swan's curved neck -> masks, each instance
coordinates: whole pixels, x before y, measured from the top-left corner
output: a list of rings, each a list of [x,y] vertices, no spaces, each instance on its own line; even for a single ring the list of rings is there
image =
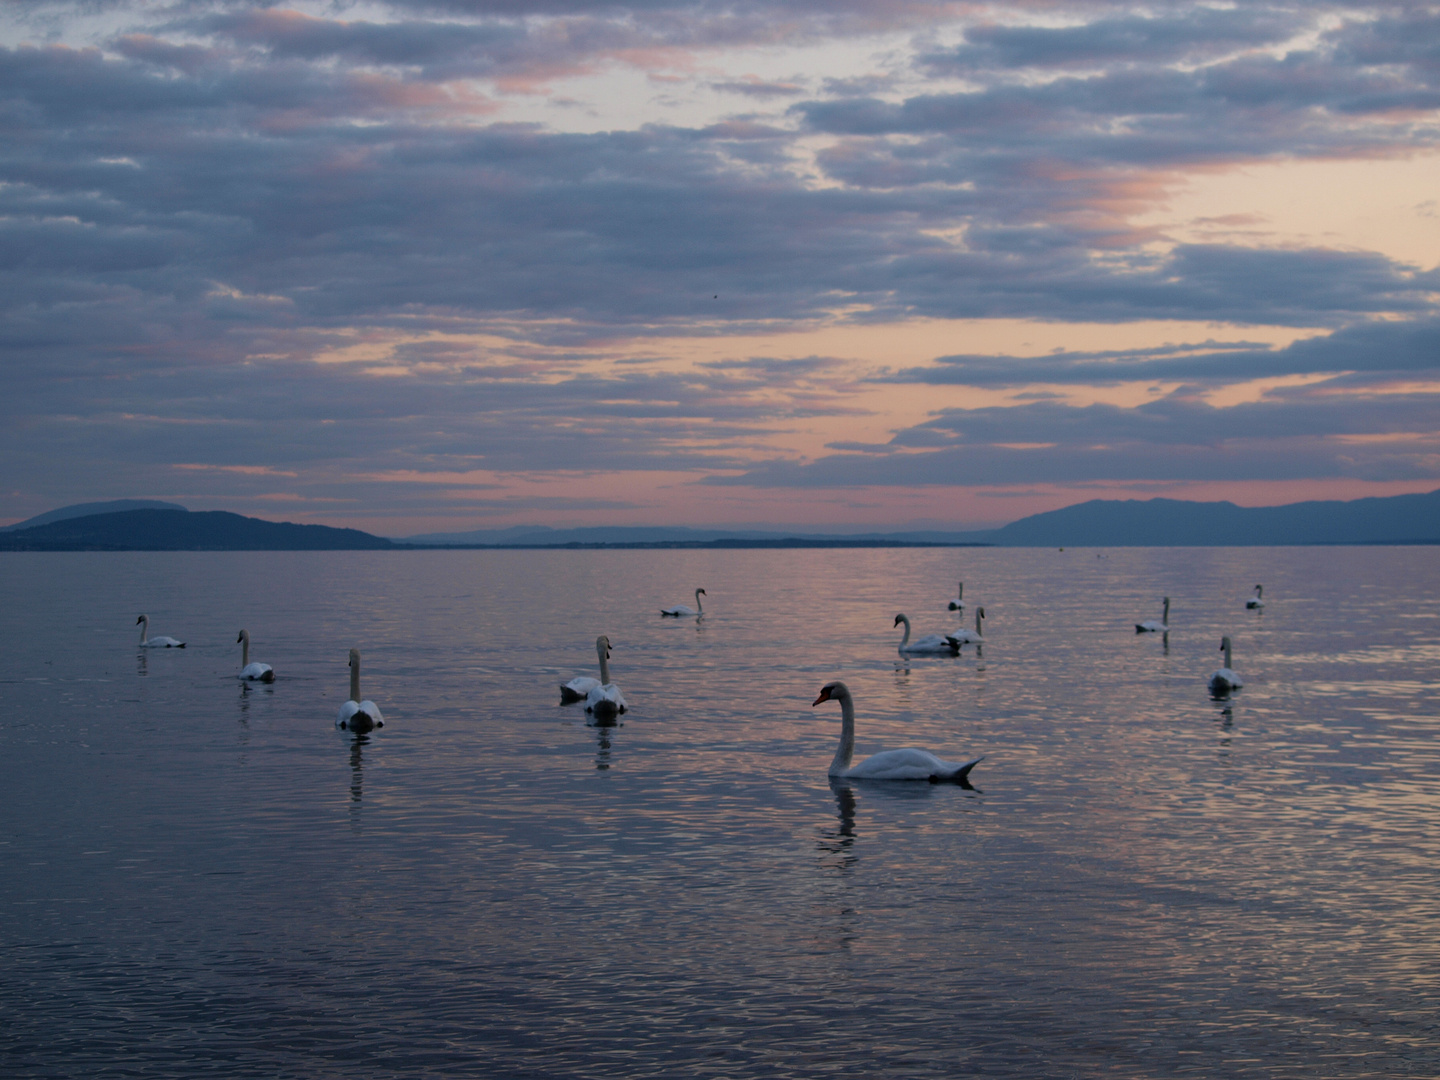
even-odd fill
[[[703,614],[703,606],[700,598],[703,590],[697,588],[695,592],[695,599],[697,615],[699,614]]]
[[[356,702],[360,702],[360,665],[359,656],[351,657],[350,666],[350,700]]]
[[[1170,600],[1167,596],[1164,600],[1162,616],[1162,625],[1169,627],[1168,626],[1168,615],[1170,608]]]
[[[983,608],[977,608],[976,615],[976,632],[977,636],[983,636],[982,627],[983,620],[985,616]]]
[[[963,601],[963,581],[959,583],[959,592],[958,599]]]
[[[242,631],[241,635],[242,651],[242,667],[248,666],[249,662],[248,658],[250,643],[249,635],[247,631]]]
[[[904,635],[899,645],[899,649],[902,653],[910,639],[911,633],[911,624],[908,617],[901,615],[900,620],[904,626]],[[848,697],[840,699],[844,702],[849,702]]]
[[[829,768],[828,776],[842,776],[849,769],[854,753],[854,711],[852,699],[847,690],[838,695],[842,711],[842,729],[840,741],[836,754]]]
[[[1228,669],[1232,669],[1232,648],[1230,639],[1226,638],[1223,642],[1224,656],[1224,666]]]
[[[142,615],[140,619],[140,642],[143,646],[148,640],[148,617]]]
[[[603,644],[597,644],[597,651],[599,660],[600,674],[600,680],[603,685],[609,685],[611,681],[608,663],[608,648]]]

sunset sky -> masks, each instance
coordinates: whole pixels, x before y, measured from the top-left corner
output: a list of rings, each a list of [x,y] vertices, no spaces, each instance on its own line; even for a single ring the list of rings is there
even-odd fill
[[[1096,497],[1230,499],[1245,506],[1440,489],[1440,3],[957,3],[896,0],[642,0],[385,0],[264,5],[216,0],[9,0],[0,9],[0,348],[4,369],[0,523],[79,501],[134,497],[399,535],[524,524],[974,528]]]

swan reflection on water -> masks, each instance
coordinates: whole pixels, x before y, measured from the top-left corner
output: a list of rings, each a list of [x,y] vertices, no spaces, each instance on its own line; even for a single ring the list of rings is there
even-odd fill
[[[830,786],[835,796],[839,823],[838,829],[828,826],[820,830],[817,848],[828,857],[827,861],[837,869],[846,870],[857,861],[858,857],[852,850],[855,842],[855,815],[857,803],[854,791],[848,782],[832,780]]]
[[[612,736],[615,725],[600,725],[596,727],[597,741],[597,746],[595,758],[595,766],[597,770],[607,770],[611,764]]]
[[[351,803],[361,803],[363,794],[363,748],[372,740],[368,733],[355,732],[350,742],[350,762],[351,772],[350,793]]]

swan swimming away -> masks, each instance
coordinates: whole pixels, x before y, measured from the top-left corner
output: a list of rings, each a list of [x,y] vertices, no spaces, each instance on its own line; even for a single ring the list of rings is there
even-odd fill
[[[893,625],[897,626],[903,623],[905,628],[904,635],[898,647],[898,652],[903,656],[922,654],[947,655],[955,656],[959,654],[960,642],[954,635],[929,634],[910,643],[911,624],[907,615],[897,613]]]
[[[340,708],[335,723],[337,728],[350,730],[359,733],[367,732],[374,728],[383,726],[383,715],[373,701],[360,699],[359,681],[360,677],[360,654],[358,649],[351,648],[349,652],[350,682],[350,697]]]
[[[664,616],[680,617],[685,616],[700,616],[704,614],[699,597],[707,594],[703,588],[696,588],[695,593],[695,601],[696,607],[692,609],[686,605],[677,605],[667,608],[661,609],[660,614]]]
[[[950,636],[961,645],[968,644],[975,644],[980,645],[984,643],[982,627],[986,614],[983,606],[976,609],[975,629],[973,632],[964,628],[959,628]]]
[[[140,646],[150,648],[185,648],[185,642],[166,636],[158,636],[152,639],[148,637],[148,615],[140,613],[136,624],[141,626]]]
[[[966,783],[969,772],[982,758],[963,763],[945,761],[924,750],[909,748],[880,752],[855,765],[851,765],[854,749],[854,703],[846,685],[840,681],[823,686],[812,707],[826,701],[837,700],[842,707],[842,730],[840,743],[829,769],[829,777],[868,780],[922,780],[934,783],[943,782]]]
[[[610,651],[610,643],[607,636],[602,635],[597,640],[597,650],[599,657],[601,674],[599,682],[588,690],[586,697],[586,711],[592,715],[597,723],[613,723],[615,717],[627,710],[627,703],[618,686],[611,681],[608,666]]]
[[[248,630],[241,629],[237,638],[237,643],[242,643],[242,670],[238,677],[243,680],[273,683],[275,678],[274,673],[270,665],[258,662],[250,663],[249,658],[250,636]]]
[[[1263,586],[1258,584],[1255,587],[1255,595],[1246,602],[1246,609],[1263,609],[1265,605],[1263,601]]]
[[[1136,633],[1151,632],[1168,632],[1168,614],[1170,607],[1170,597],[1163,597],[1163,611],[1161,620],[1148,620],[1135,624]]]
[[[593,677],[581,676],[560,685],[561,704],[570,704],[585,700],[590,691],[602,684],[602,680]],[[606,670],[606,662],[609,646],[608,638],[602,635],[596,639],[596,648],[599,656],[602,673]]]
[[[1243,681],[1237,673],[1232,670],[1231,640],[1230,636],[1223,636],[1219,647],[1224,654],[1224,666],[1213,673],[1209,681],[1209,687],[1212,694],[1219,696],[1227,695],[1232,691],[1243,687]]]
[[[958,598],[949,602],[948,610],[963,612],[965,605],[963,599],[963,581],[959,583],[959,591]]]

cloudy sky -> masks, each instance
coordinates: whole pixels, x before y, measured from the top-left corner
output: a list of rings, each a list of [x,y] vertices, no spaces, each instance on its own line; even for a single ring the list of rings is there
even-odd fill
[[[266,5],[219,0],[10,0],[0,8],[0,493],[0,522],[84,500],[147,496],[270,518],[362,526],[388,535],[526,524],[986,525],[1094,497],[1228,498],[1247,505],[1435,490],[1440,472],[1440,3],[841,0],[382,0]]]

